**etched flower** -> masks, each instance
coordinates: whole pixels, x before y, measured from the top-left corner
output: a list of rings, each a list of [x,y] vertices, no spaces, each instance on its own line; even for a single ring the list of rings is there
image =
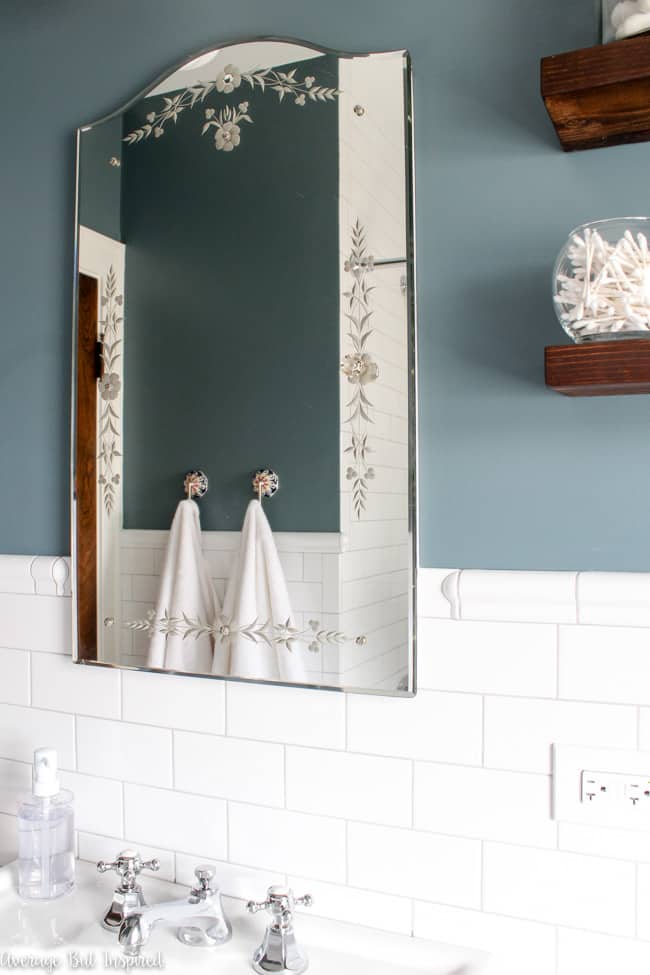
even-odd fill
[[[217,150],[232,151],[241,142],[240,133],[240,127],[233,122],[224,122],[217,130],[215,134],[215,143]]]
[[[205,118],[208,119],[212,119],[215,114],[215,109],[213,108],[207,108],[205,111]]]
[[[377,365],[367,353],[356,353],[346,355],[341,365],[341,369],[344,375],[346,375],[349,383],[364,385],[377,379],[379,374],[379,370]]]
[[[154,130],[154,136],[155,138],[159,138],[164,134],[164,130],[163,128],[158,126]]]
[[[216,85],[217,91],[228,94],[241,85],[241,73],[239,69],[232,64],[228,64],[218,75],[216,81]]]
[[[151,124],[155,121],[156,116],[154,112],[149,112],[146,117],[146,121]]]
[[[121,381],[118,373],[108,373],[101,377],[99,384],[100,393],[103,400],[110,401],[115,400],[118,396],[121,389]]]
[[[346,478],[348,481],[352,480],[357,477],[357,470],[352,467],[348,467],[346,471]]]
[[[315,80],[316,79],[312,76],[306,76],[304,80],[305,86],[308,90],[312,87]]]
[[[249,104],[246,100],[238,105],[238,108],[241,113],[247,113],[249,108]]]
[[[295,104],[299,106],[304,106],[306,102],[306,98],[305,94],[300,94],[295,100]]]

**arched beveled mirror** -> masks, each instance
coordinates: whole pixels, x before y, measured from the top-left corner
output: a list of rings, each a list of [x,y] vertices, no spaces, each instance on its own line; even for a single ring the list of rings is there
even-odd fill
[[[390,694],[415,692],[415,345],[411,81],[409,56],[403,51],[350,55],[295,41],[263,39],[211,48],[179,65],[119,111],[78,130],[73,500],[76,615],[75,658],[78,662]]]

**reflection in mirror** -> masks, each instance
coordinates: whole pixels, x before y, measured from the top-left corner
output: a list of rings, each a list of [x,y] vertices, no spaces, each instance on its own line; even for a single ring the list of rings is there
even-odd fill
[[[78,188],[74,506],[77,623],[76,658],[82,662],[385,693],[414,692],[415,453],[414,330],[410,84],[409,57],[402,51],[360,56],[340,55],[293,42],[258,41],[209,50],[178,68],[116,114],[78,131]]]

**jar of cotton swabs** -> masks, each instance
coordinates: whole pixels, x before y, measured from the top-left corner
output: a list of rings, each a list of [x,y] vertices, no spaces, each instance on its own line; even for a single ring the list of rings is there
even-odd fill
[[[608,219],[584,224],[572,231],[555,264],[553,272],[553,297],[556,313],[563,328],[575,343],[603,340],[650,338],[650,217],[631,217]]]

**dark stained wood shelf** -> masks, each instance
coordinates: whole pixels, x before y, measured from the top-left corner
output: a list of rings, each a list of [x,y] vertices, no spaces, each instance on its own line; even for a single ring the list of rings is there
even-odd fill
[[[551,346],[545,348],[545,371],[546,385],[558,392],[568,396],[600,396],[650,393],[650,340],[627,340],[603,341],[575,345]]]
[[[645,35],[543,58],[541,64],[542,96],[564,151],[581,150],[650,140],[650,35]]]

